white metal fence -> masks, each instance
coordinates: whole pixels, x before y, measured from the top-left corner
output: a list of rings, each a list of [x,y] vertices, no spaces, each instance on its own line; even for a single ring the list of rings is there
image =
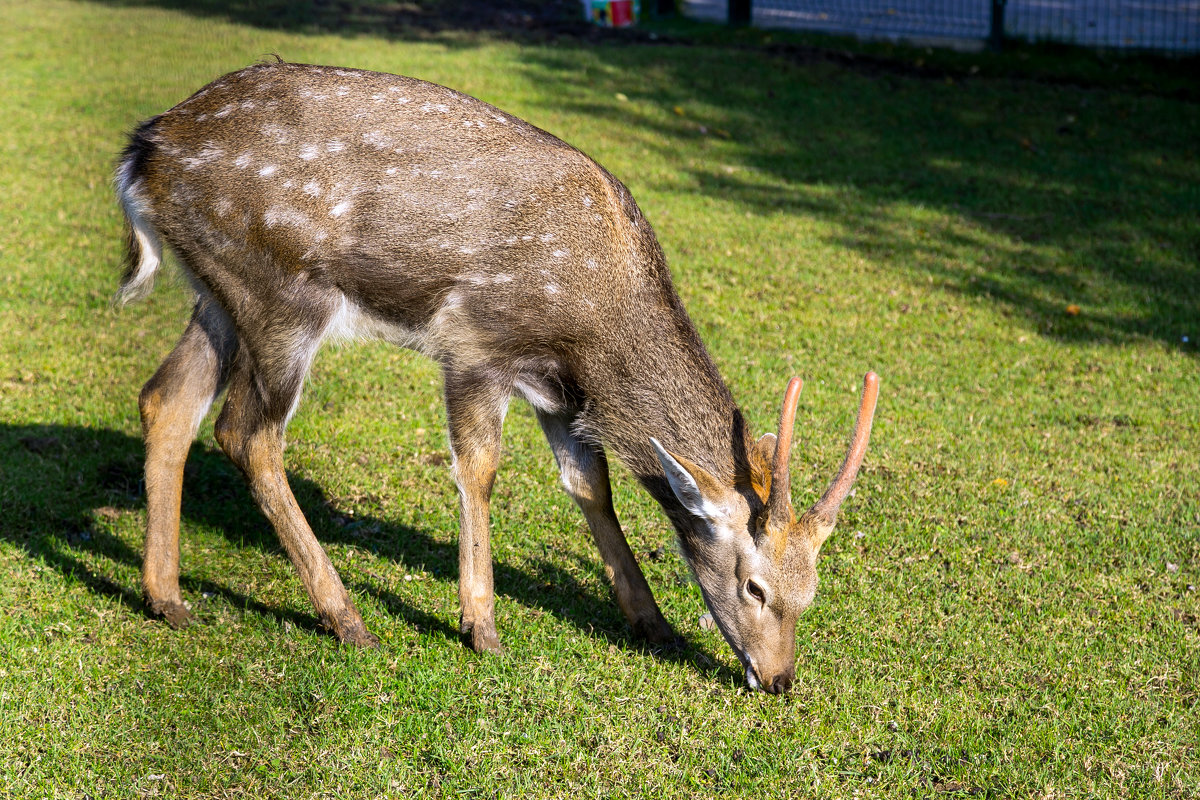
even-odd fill
[[[1095,47],[1152,50],[1177,53],[1200,53],[1200,0],[1006,0],[1003,17],[1003,33],[1006,37],[1038,41],[1051,41]],[[976,44],[992,35],[992,0],[776,0],[751,0],[751,24],[761,27],[803,29],[858,36],[864,38]],[[685,15],[722,21],[728,18],[728,0],[684,0]]]

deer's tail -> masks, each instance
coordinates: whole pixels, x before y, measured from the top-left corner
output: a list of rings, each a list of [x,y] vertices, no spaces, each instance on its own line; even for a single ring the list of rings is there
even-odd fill
[[[142,191],[144,171],[148,157],[156,147],[148,134],[157,118],[144,123],[134,131],[118,162],[115,174],[116,192],[125,217],[126,249],[125,268],[114,302],[119,306],[141,299],[152,290],[154,277],[162,262],[162,242],[157,232],[147,219],[150,206]]]

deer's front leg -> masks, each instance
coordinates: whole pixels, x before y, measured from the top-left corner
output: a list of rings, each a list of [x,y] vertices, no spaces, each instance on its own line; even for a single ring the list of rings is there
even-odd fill
[[[508,388],[487,383],[476,376],[459,374],[446,370],[445,381],[448,425],[453,456],[453,471],[460,497],[459,577],[460,631],[469,638],[470,646],[477,652],[503,652],[496,630],[494,615],[494,592],[489,527],[490,497],[499,460],[502,427],[510,395]]]
[[[559,466],[562,484],[583,512],[604,562],[619,605],[636,634],[654,643],[665,643],[675,640],[675,634],[661,613],[622,531],[612,503],[611,489],[606,457],[601,449],[576,437],[571,430],[572,416],[538,413],[539,420]]]

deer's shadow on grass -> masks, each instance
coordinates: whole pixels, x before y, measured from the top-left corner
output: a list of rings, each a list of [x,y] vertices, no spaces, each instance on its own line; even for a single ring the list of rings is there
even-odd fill
[[[117,431],[73,426],[0,424],[0,498],[4,509],[0,536],[64,575],[71,575],[94,593],[114,599],[131,611],[148,614],[136,577],[128,577],[131,567],[141,570],[141,552],[110,532],[104,518],[145,507],[142,488],[143,450],[140,439]],[[438,581],[457,581],[457,547],[413,526],[358,513],[351,520],[331,506],[318,484],[289,473],[292,489],[322,544],[350,545],[397,565],[424,571]],[[253,501],[239,473],[220,451],[196,442],[191,449],[185,474],[182,509],[183,539],[189,526],[204,525],[220,531],[233,546],[259,549],[287,561],[269,525]],[[550,613],[589,635],[597,635],[622,648],[641,649],[649,646],[633,636],[609,592],[596,593],[555,562],[540,557],[529,571],[500,562],[494,563],[495,587],[501,602],[515,602]],[[378,575],[342,569],[351,595],[370,595],[390,614],[418,631],[461,641],[456,626],[389,590]],[[319,627],[314,613],[274,607],[218,581],[189,576],[186,562],[180,577],[185,596],[214,596],[250,614],[276,618],[318,634]],[[657,657],[737,681],[740,677],[697,644],[683,639],[677,646],[651,650]],[[602,579],[598,559],[586,567]],[[127,569],[104,570],[103,559]]]

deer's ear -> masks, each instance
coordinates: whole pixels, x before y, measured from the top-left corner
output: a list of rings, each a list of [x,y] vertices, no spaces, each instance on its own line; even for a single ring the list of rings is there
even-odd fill
[[[801,524],[808,533],[814,556],[818,553],[825,542],[834,530],[836,521],[828,518],[820,514],[810,511],[805,513],[801,519]]]
[[[651,442],[654,447],[669,484],[677,499],[689,513],[707,521],[714,522],[727,516],[729,509],[729,491],[724,487],[704,469],[680,457],[672,455],[655,439],[651,438]]]

